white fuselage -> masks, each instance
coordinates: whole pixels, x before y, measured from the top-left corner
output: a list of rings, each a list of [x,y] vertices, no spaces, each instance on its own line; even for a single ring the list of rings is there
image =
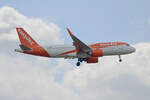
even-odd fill
[[[44,47],[46,50],[50,55],[50,57],[57,58],[66,58],[64,57],[69,58],[78,58],[76,52],[69,52],[75,50],[75,47],[71,45],[59,45],[55,46],[57,45],[53,46]],[[133,52],[135,52],[135,48],[128,45],[122,45],[118,46],[114,46],[102,48],[98,48],[101,49],[103,50],[103,56],[119,55],[129,54]],[[63,54],[64,53],[66,54]]]
[[[77,66],[81,65],[80,64],[80,62],[84,61],[88,63],[97,63],[98,61],[98,57],[107,56],[115,55],[119,55],[120,62],[122,61],[120,55],[129,54],[135,52],[135,48],[131,46],[127,43],[123,42],[113,42],[99,43],[88,45],[87,44],[83,42],[74,35],[73,35],[71,31],[67,28],[67,30],[73,41],[73,45],[59,45],[49,46],[47,47],[41,46],[26,32],[23,28],[19,27],[17,29],[16,27],[17,34],[18,32],[19,39],[21,43],[19,46],[20,46],[20,49],[15,49],[15,51],[23,53],[28,54],[39,56],[55,58],[78,58]]]

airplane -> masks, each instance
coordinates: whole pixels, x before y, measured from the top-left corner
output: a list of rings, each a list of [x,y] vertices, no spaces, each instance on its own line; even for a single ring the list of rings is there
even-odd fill
[[[84,62],[91,63],[98,63],[98,57],[108,56],[112,56],[115,55],[119,56],[119,62],[122,62],[121,55],[129,54],[135,52],[136,50],[135,48],[131,46],[127,43],[123,42],[106,42],[91,44],[86,44],[79,39],[74,35],[72,33],[69,29],[68,27],[67,30],[73,41],[73,44],[71,45],[63,45],[47,46],[47,47],[39,45],[23,28],[19,27],[15,29],[16,30],[18,34],[20,42],[21,42],[20,47],[19,49],[15,49],[16,52],[18,52],[33,55],[46,57],[55,58],[73,58],[71,59],[77,58],[78,60],[76,64],[76,66],[80,66],[80,63],[84,61]]]

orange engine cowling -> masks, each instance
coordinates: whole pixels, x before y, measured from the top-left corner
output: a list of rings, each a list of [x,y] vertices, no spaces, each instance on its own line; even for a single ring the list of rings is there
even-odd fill
[[[87,63],[98,63],[98,57],[90,57],[88,58],[87,59]]]
[[[92,56],[95,57],[99,57],[103,56],[103,50],[101,49],[93,49],[92,52]]]

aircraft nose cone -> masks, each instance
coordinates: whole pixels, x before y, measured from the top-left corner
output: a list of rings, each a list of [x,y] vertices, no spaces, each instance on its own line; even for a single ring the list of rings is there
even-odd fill
[[[137,50],[133,47],[130,47],[131,54],[132,53],[136,51]]]

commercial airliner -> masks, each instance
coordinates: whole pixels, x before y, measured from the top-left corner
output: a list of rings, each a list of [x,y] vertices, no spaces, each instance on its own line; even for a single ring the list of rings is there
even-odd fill
[[[136,49],[128,44],[129,43],[121,42],[114,42],[100,43],[90,44],[86,44],[79,39],[74,35],[73,35],[71,31],[67,28],[67,30],[73,41],[73,44],[71,45],[63,45],[49,46],[45,47],[38,44],[24,29],[19,27],[20,28],[16,28],[16,30],[18,34],[20,42],[21,42],[20,47],[19,49],[15,49],[16,52],[20,52],[22,53],[34,55],[39,56],[54,58],[77,58],[78,60],[76,64],[78,66],[80,66],[80,63],[84,61],[84,62],[91,63],[98,63],[98,57],[106,56],[110,56],[115,55],[119,56],[119,62],[121,62],[122,61],[121,56],[122,55],[128,54],[132,53],[136,51]]]

